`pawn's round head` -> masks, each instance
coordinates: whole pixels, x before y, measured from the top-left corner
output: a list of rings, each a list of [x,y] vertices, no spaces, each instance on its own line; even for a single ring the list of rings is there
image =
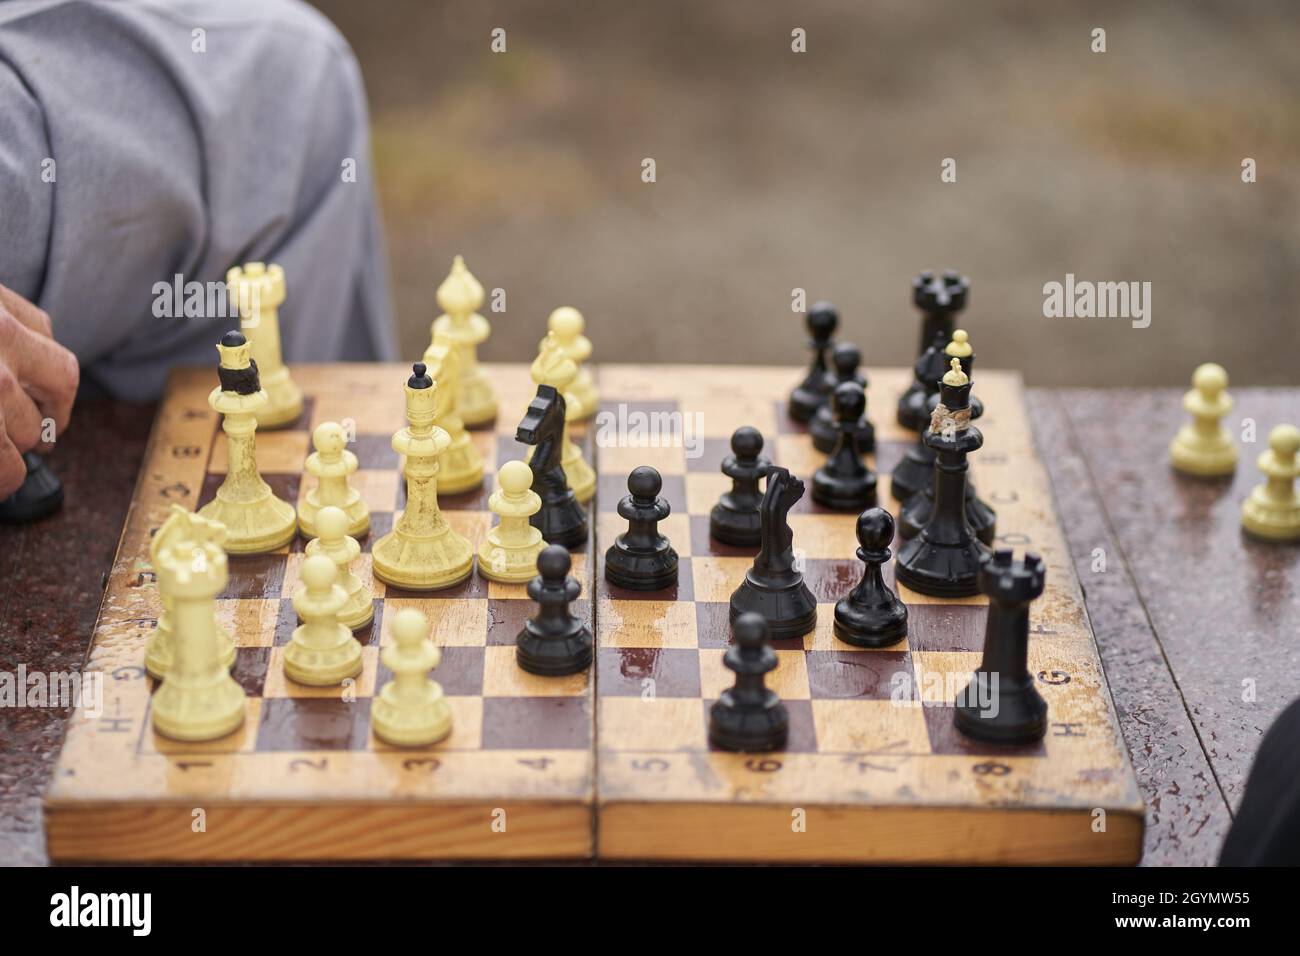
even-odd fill
[[[767,622],[760,614],[753,612],[745,612],[737,617],[733,626],[733,631],[735,642],[740,648],[761,648],[767,640]]]
[[[1269,433],[1269,447],[1276,456],[1288,461],[1294,458],[1300,450],[1300,429],[1293,425],[1287,424],[1281,424],[1274,427]]]
[[[562,579],[569,573],[571,566],[571,556],[567,549],[559,545],[549,545],[539,555],[537,561],[537,568],[539,573],[544,579],[555,580]]]
[[[236,348],[244,345],[247,341],[244,335],[239,330],[232,330],[225,333],[222,338],[221,344],[228,348]]]
[[[642,465],[634,468],[628,477],[627,484],[630,493],[636,498],[651,499],[657,497],[662,487],[662,479],[658,471],[654,467]]]
[[[1216,394],[1224,390],[1228,384],[1228,377],[1225,369],[1217,363],[1204,363],[1196,368],[1193,375],[1193,386],[1197,390],[1210,395]]]
[[[346,435],[341,425],[334,422],[323,422],[313,431],[313,446],[317,452],[329,454],[336,454],[342,451],[346,444]]]
[[[963,329],[957,329],[953,331],[952,336],[945,348],[946,355],[962,358],[966,358],[972,356],[973,348],[970,343],[968,333]]]
[[[889,512],[883,508],[873,507],[861,513],[856,524],[856,534],[860,547],[865,551],[879,552],[885,550],[892,542],[895,531],[895,521]]]
[[[841,343],[835,346],[832,355],[832,362],[839,377],[845,379],[851,378],[857,371],[861,363],[861,353],[857,346],[850,343]]]
[[[837,420],[850,420],[855,421],[863,415],[865,408],[865,394],[862,388],[854,382],[844,382],[837,386],[832,396],[832,410],[836,416]]]
[[[430,388],[433,384],[433,380],[427,373],[427,367],[425,363],[421,362],[413,363],[412,369],[412,373],[407,383],[409,387],[419,389]]]
[[[318,591],[328,589],[335,581],[337,574],[337,569],[334,563],[328,556],[321,554],[315,554],[306,558],[301,565],[299,574],[302,581],[308,589]]]
[[[325,542],[341,539],[346,535],[348,524],[348,518],[344,511],[334,506],[325,506],[319,510],[316,519],[317,536]]]
[[[552,311],[548,319],[548,329],[556,333],[559,338],[566,341],[583,334],[585,327],[585,319],[575,307],[563,306]]]
[[[814,339],[821,341],[828,341],[838,326],[838,314],[834,306],[828,302],[815,302],[807,314],[806,321],[808,330]]]
[[[516,496],[521,495],[529,489],[533,481],[533,475],[531,469],[525,462],[518,460],[507,461],[499,470],[498,480],[500,487],[506,494]]]
[[[758,429],[751,426],[742,426],[734,431],[730,443],[731,449],[734,455],[741,458],[756,458],[762,451],[764,444],[764,438]]]
[[[394,618],[392,625],[392,635],[397,646],[410,649],[414,648],[424,641],[429,632],[429,625],[426,616],[418,610],[413,608],[407,608],[400,611]]]

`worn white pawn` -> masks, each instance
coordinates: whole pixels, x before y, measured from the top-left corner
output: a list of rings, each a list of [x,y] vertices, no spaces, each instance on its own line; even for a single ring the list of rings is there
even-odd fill
[[[349,596],[337,582],[338,570],[333,561],[322,553],[307,557],[303,562],[300,571],[301,584],[293,597],[294,608],[304,623],[296,628],[284,652],[284,673],[291,679],[301,684],[312,686],[332,686],[360,673],[362,666],[361,648],[349,629],[339,621],[338,614],[347,602]]]
[[[1297,494],[1296,480],[1300,475],[1300,429],[1291,424],[1282,424],[1273,428],[1269,435],[1269,449],[1258,457],[1258,466],[1267,480],[1254,488],[1242,506],[1242,526],[1247,533],[1258,538],[1275,542],[1289,542],[1300,541],[1300,494]]]
[[[1183,425],[1169,445],[1172,467],[1183,473],[1205,477],[1227,476],[1234,473],[1237,460],[1237,447],[1221,421],[1233,408],[1234,402],[1227,392],[1228,378],[1223,367],[1215,363],[1206,363],[1197,367],[1193,376],[1193,388],[1185,393],[1182,404],[1193,420]]]
[[[585,319],[577,309],[566,305],[553,310],[548,319],[548,330],[556,334],[561,349],[579,368],[567,391],[578,400],[566,407],[567,417],[571,422],[590,418],[599,406],[599,395],[590,372],[584,363],[589,360],[592,352],[592,342],[585,335]]]
[[[441,652],[428,638],[429,624],[424,615],[413,609],[404,609],[396,615],[392,624],[393,643],[382,651],[382,661],[394,675],[371,703],[371,725],[377,737],[390,744],[401,746],[418,746],[431,744],[446,738],[452,730],[453,715],[440,685],[428,676],[428,672],[440,664]]]
[[[366,627],[374,620],[373,593],[350,568],[360,554],[360,546],[356,539],[347,534],[347,516],[341,509],[330,506],[321,509],[317,517],[318,536],[306,545],[306,555],[324,554],[333,561],[339,572],[338,582],[347,595],[347,601],[338,613],[338,620],[351,630],[356,631]]]
[[[368,508],[359,491],[350,485],[349,478],[358,470],[359,464],[356,455],[346,448],[347,438],[341,425],[334,422],[322,422],[313,432],[314,453],[308,456],[304,469],[318,480],[316,486],[307,492],[298,508],[299,530],[306,537],[316,537],[316,516],[323,507],[333,506],[343,510],[347,519],[346,533],[356,537],[364,536],[369,531],[370,517]]]
[[[531,490],[533,475],[528,465],[521,461],[507,461],[498,472],[498,487],[489,498],[488,508],[500,518],[500,523],[488,531],[478,550],[478,568],[483,577],[503,583],[528,583],[537,573],[537,557],[546,546],[541,531],[530,524],[529,519],[541,509],[541,497]]]

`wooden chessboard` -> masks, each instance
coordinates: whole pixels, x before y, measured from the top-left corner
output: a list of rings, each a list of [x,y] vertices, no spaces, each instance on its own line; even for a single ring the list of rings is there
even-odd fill
[[[816,633],[777,645],[781,665],[771,678],[792,714],[790,746],[783,753],[751,756],[712,752],[706,744],[707,708],[730,677],[720,663],[728,638],[727,601],[753,554],[713,544],[707,534],[708,511],[728,481],[717,470],[735,426],[754,424],[768,437],[765,453],[806,480],[822,458],[781,407],[797,371],[715,366],[605,366],[599,371],[605,417],[575,434],[598,468],[593,541],[574,561],[599,646],[593,674],[556,681],[523,674],[513,664],[513,639],[530,607],[522,588],[478,579],[428,597],[376,584],[377,610],[354,700],[289,684],[280,673],[278,656],[295,623],[290,603],[302,542],[272,556],[234,557],[220,612],[240,644],[235,674],[250,695],[247,725],[230,739],[197,746],[166,742],[151,731],[143,652],[159,608],[146,543],[173,501],[193,508],[210,499],[221,479],[225,446],[205,398],[214,380],[209,370],[177,372],[163,404],[108,586],[87,664],[107,681],[102,716],[74,715],[46,803],[48,847],[54,860],[583,858],[692,860],[1127,863],[1140,857],[1143,811],[1044,471],[1036,456],[1016,374],[983,371],[974,380],[989,413],[978,423],[988,439],[971,466],[982,495],[998,509],[1002,545],[1041,552],[1048,565],[1048,591],[1034,606],[1030,665],[1049,704],[1050,734],[1040,746],[1010,748],[976,744],[955,733],[948,705],[980,658],[986,599],[942,601],[899,589],[912,614],[908,642],[885,650],[859,650],[835,641],[830,607],[859,577],[853,516],[826,512],[804,497],[791,520],[807,579],[820,604]],[[270,484],[297,501],[311,430],[319,421],[353,419],[361,468],[356,480],[373,509],[373,540],[390,526],[403,494],[389,436],[403,419],[400,366],[296,366],[309,403],[291,430],[259,433],[259,462]],[[445,656],[436,673],[455,709],[454,735],[429,749],[395,750],[375,740],[367,725],[368,701],[389,676],[377,659],[387,616],[405,605],[427,612]],[[673,593],[635,594],[605,584],[594,559],[622,528],[614,511],[629,471],[639,463],[657,466],[674,513],[664,524],[683,560]],[[525,367],[488,366],[504,411],[495,429],[474,434],[490,470],[521,452],[512,431],[533,390]],[[893,424],[893,404],[910,377],[901,370],[870,373],[869,410],[877,428],[879,466],[887,473],[913,437]],[[475,542],[487,528],[486,489],[441,501],[450,521]],[[685,421],[684,441],[638,444],[641,423],[659,429]],[[896,511],[882,474],[881,503]]]

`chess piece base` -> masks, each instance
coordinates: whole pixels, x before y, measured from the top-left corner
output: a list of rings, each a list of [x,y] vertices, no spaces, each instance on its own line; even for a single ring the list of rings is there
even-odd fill
[[[932,596],[953,598],[971,596],[979,593],[978,576],[980,565],[988,549],[973,537],[968,544],[957,546],[938,545],[930,542],[923,532],[907,541],[899,550],[895,568],[896,581],[919,593]]]
[[[1170,443],[1170,458],[1172,466],[1178,471],[1195,477],[1218,477],[1231,475],[1235,472],[1237,461],[1237,449],[1224,434],[1220,440],[1206,440],[1189,425],[1184,425]]]
[[[730,689],[723,691],[718,701],[714,703],[710,711],[709,742],[711,746],[722,750],[742,752],[765,752],[782,749],[788,740],[788,712],[775,693],[769,690],[762,708],[737,708],[732,702]]]
[[[162,680],[171,668],[173,659],[173,634],[160,628],[154,632],[146,650],[145,667],[148,674],[156,680]],[[222,665],[228,669],[233,667],[236,657],[236,646],[232,638],[224,629],[218,628],[219,655]]]
[[[809,426],[809,432],[814,448],[824,454],[830,454],[838,440],[839,429],[827,403],[822,405],[815,414]],[[875,435],[874,426],[864,419],[859,425],[855,435],[855,446],[859,454],[869,454],[875,451]]]
[[[837,638],[844,642],[855,646],[873,648],[888,646],[902,640],[908,634],[908,615],[906,605],[899,601],[868,607],[853,604],[847,598],[839,601],[835,606],[833,631]]]
[[[220,677],[209,686],[201,688],[178,688],[164,680],[151,701],[153,728],[165,737],[182,741],[204,741],[217,739],[232,733],[242,725],[245,718],[246,698],[243,690],[226,671],[222,671]]]
[[[899,512],[898,531],[901,538],[905,540],[915,537],[928,521],[933,509],[933,491],[932,484],[908,498]],[[976,493],[972,484],[968,480],[966,488],[966,517],[977,539],[991,549],[996,533],[996,513]]]
[[[297,515],[292,505],[275,497],[269,486],[264,485],[264,494],[260,498],[249,501],[234,501],[223,498],[222,489],[218,489],[217,497],[198,511],[202,517],[220,522],[226,526],[228,534],[223,547],[230,554],[253,554],[270,552],[288,544],[298,531]]]
[[[502,583],[527,583],[538,574],[536,565],[538,556],[548,543],[540,535],[534,544],[521,549],[503,547],[497,543],[489,532],[478,552],[478,571],[484,578]]]
[[[816,622],[816,600],[801,578],[790,584],[775,588],[755,582],[752,569],[746,573],[746,579],[731,596],[729,616],[732,623],[743,613],[750,611],[760,614],[767,622],[770,639],[775,640],[802,636],[814,630]]]
[[[542,676],[565,676],[586,670],[592,662],[594,651],[594,640],[589,629],[580,621],[575,620],[569,632],[561,635],[539,633],[530,619],[516,638],[516,662],[525,671]]]
[[[787,412],[790,418],[802,423],[809,423],[819,407],[826,401],[829,394],[828,390],[819,391],[805,386],[801,384],[792,391],[787,404]]]
[[[362,668],[361,647],[345,625],[339,624],[339,642],[327,649],[306,648],[292,642],[286,646],[284,653],[284,671],[286,676],[297,683],[309,686],[331,686],[340,684],[344,679],[358,675]]]
[[[359,539],[364,538],[370,531],[370,517],[369,510],[359,493],[355,493],[353,499],[345,506],[339,506],[350,519],[346,534]],[[298,528],[301,535],[308,540],[317,537],[315,525],[316,516],[323,505],[313,499],[313,492],[308,492],[301,502],[298,511]]]
[[[351,631],[355,632],[366,628],[373,622],[374,616],[373,599],[364,587],[355,594],[350,594],[348,602],[340,611],[338,616],[339,622]]]
[[[1252,537],[1271,542],[1285,542],[1300,541],[1300,505],[1295,503],[1281,504],[1274,501],[1264,493],[1265,486],[1259,486],[1243,501],[1241,522],[1244,531]]]
[[[449,528],[437,538],[420,539],[404,535],[399,531],[393,531],[379,539],[372,548],[372,567],[374,575],[385,583],[411,590],[440,590],[457,585],[469,577],[473,568],[473,552],[468,542]]]
[[[915,444],[909,448],[891,474],[890,493],[893,498],[901,503],[905,502],[919,491],[932,486],[934,478],[935,456],[933,450],[923,445]]]
[[[832,510],[857,512],[875,506],[877,502],[876,476],[869,472],[859,478],[843,478],[830,474],[824,468],[820,468],[813,474],[811,495],[814,502]]]
[[[1031,682],[1016,688],[998,688],[996,716],[985,716],[986,712],[978,700],[969,700],[977,694],[973,688],[983,675],[978,675],[959,700],[954,712],[954,724],[961,733],[976,740],[1002,744],[1025,743],[1042,739],[1046,734],[1048,705]]]
[[[761,517],[757,508],[747,512],[738,512],[715,505],[710,514],[710,536],[718,542],[735,547],[744,548],[758,548],[761,544]]]
[[[410,705],[398,705],[389,691],[396,686],[389,682],[373,701],[371,709],[371,726],[376,736],[388,744],[399,746],[425,746],[441,741],[451,734],[453,724],[453,713],[439,688],[427,686],[427,699],[414,707]]]
[[[438,486],[439,493],[451,495],[464,493],[478,488],[483,484],[484,474],[484,463],[469,434],[462,432],[439,457]]]
[[[614,586],[633,591],[658,591],[676,584],[678,580],[679,560],[676,551],[670,547],[661,552],[648,552],[632,551],[617,540],[605,554],[604,574],[607,581]]]

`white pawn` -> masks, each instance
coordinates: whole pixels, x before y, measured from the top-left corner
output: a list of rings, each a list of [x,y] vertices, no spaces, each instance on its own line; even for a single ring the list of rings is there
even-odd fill
[[[1258,457],[1258,466],[1267,480],[1254,488],[1242,506],[1242,524],[1245,531],[1255,537],[1275,542],[1287,542],[1300,541],[1300,497],[1297,493],[1295,483],[1300,473],[1300,430],[1289,424],[1282,424],[1273,428],[1269,435],[1269,449]]]
[[[338,620],[338,613],[347,602],[347,594],[337,582],[338,572],[334,563],[322,553],[305,558],[300,570],[301,583],[293,598],[294,608],[304,623],[296,628],[284,653],[284,672],[292,681],[311,686],[332,686],[360,673],[362,664],[360,644],[354,639],[350,630]]]
[[[540,530],[530,524],[529,519],[541,509],[541,497],[531,490],[533,475],[528,465],[521,461],[508,461],[498,471],[498,489],[489,497],[488,508],[500,518],[500,523],[488,531],[478,551],[479,572],[486,578],[503,583],[526,583],[536,576],[536,559],[546,545]]]
[[[598,392],[589,370],[584,364],[591,357],[592,343],[585,335],[585,319],[577,309],[566,305],[553,310],[548,319],[548,330],[555,333],[562,350],[578,367],[577,373],[567,390],[577,401],[567,407],[567,418],[572,421],[590,418],[595,412],[599,403]]]
[[[341,509],[326,505],[317,516],[318,537],[308,543],[305,550],[307,555],[323,554],[333,561],[339,571],[338,582],[347,595],[347,601],[338,613],[338,620],[351,630],[356,631],[366,627],[373,621],[374,614],[372,593],[350,567],[360,554],[360,546],[356,539],[347,534],[347,516]]]
[[[356,455],[346,448],[347,438],[342,426],[334,422],[322,422],[313,432],[314,453],[308,456],[304,469],[317,478],[317,486],[306,493],[299,509],[299,529],[305,537],[316,537],[316,519],[321,507],[332,506],[342,509],[347,519],[346,533],[356,537],[364,536],[368,532],[370,524],[369,510],[359,491],[349,485],[349,477],[358,470],[359,464]]]
[[[1193,376],[1193,388],[1184,394],[1183,407],[1192,417],[1192,421],[1183,425],[1170,444],[1171,463],[1178,471],[1195,476],[1212,477],[1231,475],[1235,470],[1238,450],[1221,421],[1233,408],[1233,401],[1226,391],[1228,380],[1226,371],[1218,364],[1206,363],[1197,367]]]
[[[393,644],[383,650],[382,661],[394,675],[393,680],[386,684],[371,705],[371,724],[376,736],[388,743],[400,746],[422,746],[442,740],[451,732],[453,720],[452,712],[439,684],[428,676],[429,671],[438,666],[441,656],[439,649],[428,639],[429,625],[424,615],[412,608],[397,613],[392,625]]]

